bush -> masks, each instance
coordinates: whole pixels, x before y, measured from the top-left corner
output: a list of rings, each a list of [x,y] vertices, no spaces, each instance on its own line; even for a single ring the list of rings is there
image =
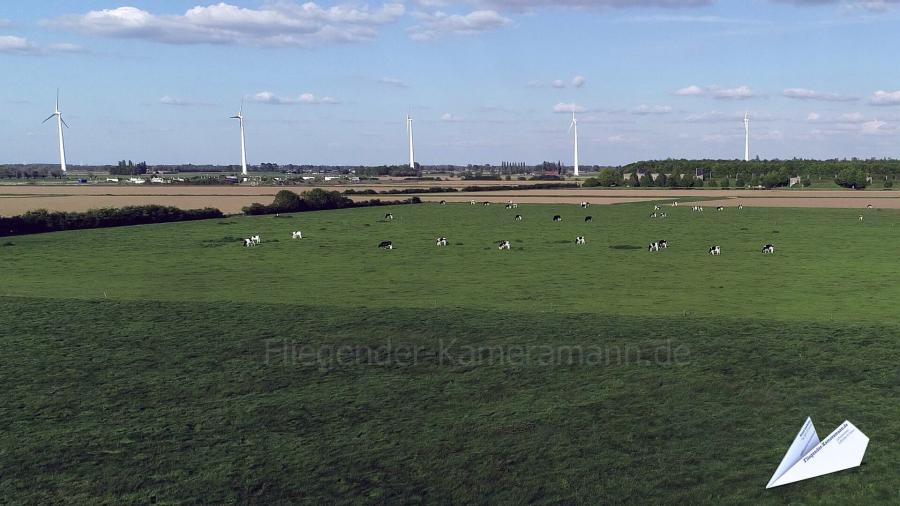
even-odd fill
[[[383,201],[376,199],[367,201],[355,202],[336,191],[329,191],[317,188],[303,193],[302,196],[288,190],[278,191],[272,204],[268,205],[257,203],[242,208],[242,212],[247,215],[258,215],[335,209],[387,205],[414,204],[422,203],[418,196],[401,201]]]
[[[93,209],[86,212],[51,212],[44,210],[29,211],[22,215],[9,218],[0,218],[0,236],[21,235],[56,231],[111,227],[220,218],[224,216],[220,210],[211,208],[184,210],[178,208],[155,205],[131,206],[120,208],[111,208]]]
[[[883,182],[883,188],[887,189],[891,189],[893,185],[893,181],[889,178],[886,178]]]
[[[835,183],[842,187],[856,189],[864,189],[868,183],[865,173],[861,169],[855,168],[846,168],[839,172],[835,179]]]

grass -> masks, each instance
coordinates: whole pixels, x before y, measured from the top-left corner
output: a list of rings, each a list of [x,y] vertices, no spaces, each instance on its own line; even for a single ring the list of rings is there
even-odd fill
[[[685,208],[669,209],[667,220],[649,220],[647,204],[580,209],[576,206],[411,206],[221,220],[13,237],[0,251],[4,272],[0,309],[3,396],[0,405],[0,496],[13,503],[448,503],[481,504],[560,503],[611,504],[886,504],[899,501],[900,387],[896,268],[898,211],[850,210],[772,209],[695,213]],[[812,416],[821,437],[848,418],[872,439],[862,467],[766,492],[765,485],[806,415]],[[643,250],[651,239],[669,239],[670,249],[653,255]],[[234,239],[259,232],[263,245],[245,250]],[[499,253],[493,241],[511,239],[513,251]],[[767,241],[777,245],[775,256],[758,253]],[[395,242],[393,252],[374,248],[384,238]],[[711,243],[723,246],[721,258],[704,252]],[[447,236],[451,246],[437,249],[431,241]],[[300,229],[306,239],[291,242],[288,232]],[[575,248],[574,235],[586,235],[589,244]]]

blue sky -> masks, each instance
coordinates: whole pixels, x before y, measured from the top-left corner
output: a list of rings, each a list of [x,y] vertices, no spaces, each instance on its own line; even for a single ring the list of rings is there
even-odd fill
[[[56,88],[61,88],[69,163],[111,163],[124,158],[159,163],[239,163],[238,125],[231,117],[244,99],[249,162],[352,164],[403,163],[406,157],[405,114],[410,110],[415,122],[417,159],[423,163],[488,163],[555,160],[571,163],[570,111],[578,110],[582,164],[618,164],[641,159],[676,157],[740,158],[743,152],[743,112],[751,111],[752,154],[763,158],[900,157],[900,68],[896,54],[900,41],[900,0],[556,0],[435,0],[372,2],[317,2],[239,0],[217,3],[194,0],[142,1],[5,0],[0,6],[0,64],[5,71],[0,84],[0,163],[56,161],[55,128],[40,122],[52,112]]]

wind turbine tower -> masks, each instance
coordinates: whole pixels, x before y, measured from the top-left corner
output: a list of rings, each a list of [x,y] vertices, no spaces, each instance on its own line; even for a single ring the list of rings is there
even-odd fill
[[[241,106],[239,113],[235,116],[230,117],[230,119],[238,119],[240,123],[241,152],[241,156],[242,176],[247,176],[248,175],[246,159],[245,141],[244,126],[244,118],[242,113],[243,107],[243,100]]]
[[[65,153],[63,126],[64,124],[68,129],[68,126],[62,118],[62,114],[59,108],[59,90],[57,90],[57,96],[55,109],[53,114],[52,114],[41,123],[45,123],[56,116],[58,128],[58,137],[60,160],[60,167],[63,174],[67,173],[67,167]]]
[[[406,119],[406,123],[408,132],[409,156],[409,167],[415,170],[414,144],[413,131],[413,120],[409,114],[408,114]]]
[[[745,112],[744,120],[745,134],[745,142],[744,161],[750,161],[750,119],[749,112]]]
[[[573,110],[572,117],[572,121],[569,128],[570,133],[574,131],[574,176],[579,176],[579,161],[578,138],[577,121],[575,112]]]

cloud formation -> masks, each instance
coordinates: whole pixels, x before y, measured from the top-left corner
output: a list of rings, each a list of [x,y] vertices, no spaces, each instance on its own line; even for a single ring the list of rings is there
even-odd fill
[[[859,100],[857,97],[846,96],[835,93],[824,92],[802,88],[790,88],[783,90],[783,96],[788,98],[802,100],[830,101],[835,102],[846,102]]]
[[[672,108],[669,106],[665,106],[657,105],[651,106],[643,104],[636,108],[632,114],[641,115],[667,114],[672,112]]]
[[[58,53],[72,53],[84,51],[81,47],[73,44],[63,43],[49,44],[45,46],[41,46],[34,43],[25,38],[10,35],[0,36],[0,53],[26,55],[44,55]]]
[[[408,33],[413,40],[422,41],[429,41],[450,35],[474,35],[499,29],[512,24],[512,21],[493,10],[478,10],[465,14],[449,14],[439,11],[432,13],[418,13],[416,16],[420,23],[408,29]]]
[[[251,101],[271,105],[287,105],[306,104],[310,105],[327,104],[338,104],[337,100],[329,96],[319,97],[312,93],[304,93],[297,97],[285,97],[279,96],[269,91],[261,91],[249,97]]]
[[[377,37],[377,27],[396,21],[405,14],[405,6],[400,3],[387,3],[377,8],[347,4],[323,7],[313,2],[300,4],[289,0],[268,3],[257,9],[240,7],[224,3],[193,7],[181,15],[155,14],[135,7],[125,6],[112,9],[94,10],[84,14],[64,16],[44,23],[51,26],[64,28],[95,36],[142,39],[169,44],[238,44],[256,46],[285,46],[308,47],[330,44],[368,41]]]
[[[677,96],[707,96],[718,99],[729,100],[743,100],[759,96],[747,86],[744,85],[733,88],[725,88],[715,85],[703,87],[695,85],[691,85],[677,90],[672,93]]]
[[[555,105],[553,109],[553,113],[577,113],[584,112],[587,110],[585,108],[577,104],[573,103],[564,103],[560,102]]]
[[[900,90],[892,92],[882,91],[884,90],[878,90],[873,95],[870,101],[870,104],[880,106],[896,106],[900,105]]]

